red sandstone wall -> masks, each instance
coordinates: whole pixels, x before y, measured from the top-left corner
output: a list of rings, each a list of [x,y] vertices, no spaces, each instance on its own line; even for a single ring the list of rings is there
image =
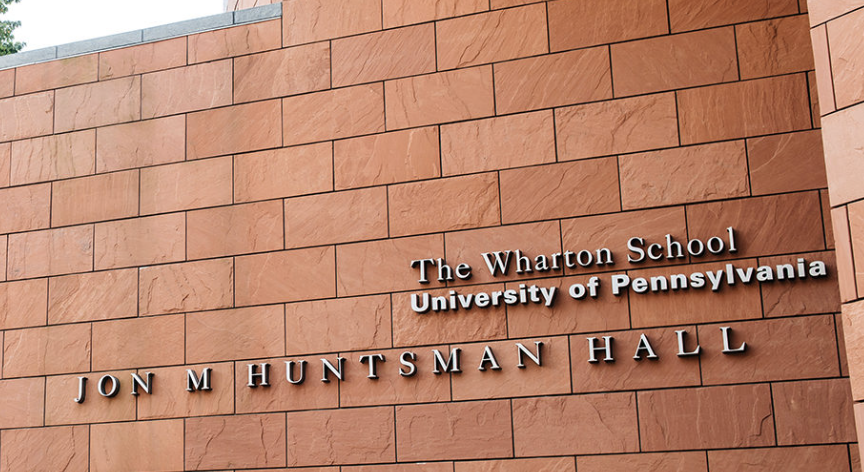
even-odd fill
[[[864,190],[859,177],[864,174],[861,126],[864,115],[864,53],[864,44],[861,40],[861,32],[864,27],[864,2],[852,0],[838,1],[810,0],[810,25],[819,86],[818,90],[825,138],[825,156],[828,181],[831,192],[830,204],[837,244],[838,268],[840,272],[840,291],[843,303],[843,320],[850,361],[849,368],[852,379],[852,394],[855,402],[857,424],[864,426],[864,411],[860,402],[864,399],[864,365],[862,361],[862,319],[864,307],[862,303],[862,264],[861,245],[864,240]]]
[[[237,470],[313,466],[329,471],[631,470],[859,470],[855,431],[839,310],[840,305],[806,6],[794,0],[512,1],[304,0],[284,2],[284,23],[273,21],[0,72],[0,267],[0,326],[3,344],[0,422],[0,470]],[[602,297],[591,303],[561,299],[554,308],[517,307],[417,316],[409,307],[408,294],[423,289],[408,261],[431,256],[469,262],[478,273],[461,292],[513,288],[520,279],[483,276],[480,252],[518,248],[536,255],[609,245],[621,261],[627,236],[702,238],[723,234],[727,226],[735,226],[739,253],[676,267],[615,265],[634,276],[723,268],[727,258],[742,266],[819,258],[830,262],[829,280],[728,287],[722,291]],[[431,349],[463,348],[463,374],[432,375]],[[618,363],[588,365],[587,337],[615,336]],[[545,342],[544,367],[515,368],[514,342]],[[214,391],[192,394],[184,392],[186,367],[214,368]],[[317,358],[348,357],[346,382],[321,383]],[[274,363],[271,388],[245,388],[247,363]],[[301,386],[288,385],[279,362],[307,358],[312,378]],[[746,355],[720,355],[720,326],[728,326],[751,346]],[[677,358],[675,329],[686,329],[705,349],[701,357]],[[153,395],[129,396],[128,372],[156,373]],[[400,379],[395,359],[408,348],[421,356],[418,376]],[[105,372],[125,382],[118,398],[100,398],[92,385]],[[539,283],[566,287],[595,273],[581,270],[542,275]],[[388,355],[378,381],[368,380],[359,355],[380,352]],[[642,332],[653,341],[659,362],[629,360]],[[487,343],[499,354],[501,372],[478,372],[476,366]],[[91,378],[87,402],[75,405],[77,377]]]
[[[232,11],[277,3],[279,3],[279,0],[224,0],[225,6],[225,11]]]

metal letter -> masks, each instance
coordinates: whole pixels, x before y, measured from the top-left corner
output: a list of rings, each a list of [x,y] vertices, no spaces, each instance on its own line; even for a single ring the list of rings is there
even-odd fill
[[[369,374],[366,378],[374,379],[378,379],[377,370],[377,366],[376,361],[385,362],[385,356],[379,353],[379,354],[368,355],[364,355],[360,357],[360,363],[369,362]]]
[[[300,379],[294,379],[294,367],[295,361],[285,361],[286,365],[286,378],[289,383],[297,385],[301,384],[305,381],[306,367],[307,362],[303,360],[298,361],[300,368]]]
[[[593,337],[588,337],[590,357],[588,363],[595,363],[599,362],[596,356],[596,351],[605,351],[605,358],[603,359],[606,363],[615,361],[612,355],[612,342],[614,338],[611,336],[603,336],[604,346],[596,347],[597,338]]]
[[[732,350],[730,347],[729,331],[732,329],[729,327],[721,327],[723,338],[723,344],[724,348],[722,353],[727,354],[731,354],[745,352],[746,348],[746,342],[742,342],[741,346]]]
[[[417,370],[416,365],[411,362],[417,360],[416,354],[410,351],[404,351],[400,356],[400,363],[404,366],[410,368],[407,371],[400,367],[400,375],[404,377],[410,377],[416,374]],[[405,359],[407,358],[411,361]]]
[[[131,373],[132,379],[132,385],[131,394],[135,396],[139,396],[138,387],[140,386],[146,394],[151,394],[151,384],[154,373],[150,372],[146,372],[146,382],[136,373]]]
[[[636,352],[633,358],[638,361],[642,359],[640,352],[644,350],[649,354],[645,357],[648,359],[658,359],[658,357],[655,353],[646,335],[643,332],[640,336],[639,344],[638,344]]]
[[[446,363],[445,362],[441,353],[438,349],[433,350],[434,360],[433,367],[433,373],[439,375],[441,374],[443,368],[443,373],[452,372],[457,373],[461,373],[459,359],[461,349],[455,347],[451,352]]]
[[[540,366],[542,365],[541,356],[541,349],[544,343],[540,341],[536,341],[535,344],[537,352],[536,356],[521,343],[516,343],[518,359],[517,368],[525,368],[524,360],[523,355],[527,355],[536,365]]]
[[[687,333],[687,330],[676,330],[675,332],[677,336],[679,349],[677,355],[680,357],[696,356],[700,354],[701,348],[698,344],[695,350],[688,352],[685,349],[685,343],[684,338]]]
[[[248,364],[248,381],[247,386],[251,388],[255,388],[259,385],[255,383],[257,378],[261,379],[260,385],[264,387],[269,387],[269,363],[262,363],[260,364],[262,372],[260,373],[256,373],[257,368],[257,364]]]
[[[333,373],[339,381],[345,380],[343,378],[343,369],[345,358],[339,357],[337,359],[338,369],[331,364],[327,359],[322,358],[321,361],[322,361],[323,373],[322,382],[329,383],[330,381],[328,377],[328,371]]]
[[[87,377],[78,377],[79,382],[78,397],[73,400],[77,403],[83,403],[85,400],[86,393],[85,389],[86,383],[88,379]]]
[[[484,365],[488,363],[491,364],[491,370],[502,370],[498,363],[490,346],[486,345],[484,351],[482,359],[478,368],[479,371],[485,371],[486,369]]]
[[[200,379],[193,369],[187,369],[187,384],[186,391],[193,392],[197,390],[206,391],[212,391],[210,379],[210,374],[213,369],[208,367],[203,369]]]
[[[117,395],[119,391],[120,387],[120,383],[119,379],[109,374],[101,377],[97,385],[98,391],[102,396],[107,397],[113,397]],[[110,391],[105,391],[105,385],[108,380],[112,381],[112,386]]]

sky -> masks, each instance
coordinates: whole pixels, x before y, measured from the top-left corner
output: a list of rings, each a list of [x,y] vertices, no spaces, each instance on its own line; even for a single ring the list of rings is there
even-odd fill
[[[14,30],[15,40],[27,43],[24,51],[89,39],[221,13],[224,11],[223,0],[21,0],[20,3],[10,5],[9,11],[2,19],[19,21],[23,24]]]

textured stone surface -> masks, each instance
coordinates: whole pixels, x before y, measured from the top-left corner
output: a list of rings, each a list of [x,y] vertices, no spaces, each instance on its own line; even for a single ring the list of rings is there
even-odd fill
[[[165,118],[101,128],[97,130],[96,150],[97,162],[97,172],[105,172],[177,162],[185,159],[185,116],[174,116]]]
[[[335,259],[333,246],[326,247],[276,252],[246,256],[236,258],[236,306],[296,301],[335,297]]]
[[[150,394],[138,396],[137,404],[137,414],[139,419],[155,419],[164,418],[230,414],[234,412],[234,394],[232,386],[234,376],[231,363],[221,363],[217,364],[193,365],[175,367],[149,368],[145,372],[153,372],[154,388]],[[211,379],[213,389],[209,391],[197,391],[191,394],[185,390],[187,386],[187,369],[193,370],[200,379],[204,368],[212,368]],[[158,388],[156,383],[158,378]]]
[[[595,3],[588,0],[570,1],[549,4],[549,31],[551,51],[557,51],[664,34],[668,32],[666,3],[660,0],[641,2],[635,5],[625,0],[615,0],[607,2],[603,8],[597,8]]]
[[[388,28],[458,16],[489,10],[489,3],[481,0],[425,0],[419,1],[413,0],[382,0],[383,18],[383,27]]]
[[[334,365],[338,362],[335,355],[319,355],[314,359],[307,359],[307,372],[303,384],[295,385],[288,382],[286,376],[286,361],[299,359],[259,359],[247,362],[235,362],[234,378],[239,380],[234,383],[237,413],[290,411],[335,408],[339,406],[339,392],[342,384],[326,383],[320,381],[322,365],[321,358],[325,358]],[[254,362],[258,373],[262,372],[261,363],[269,363],[270,379],[270,387],[259,386],[253,389],[247,386],[249,367]],[[299,374],[299,368],[295,367]]]
[[[14,142],[11,148],[11,185],[17,185],[89,175],[94,172],[96,151],[95,147],[96,137],[95,132],[91,130]]]
[[[823,133],[823,143],[827,178],[831,185],[830,201],[832,206],[837,206],[861,198],[864,193],[854,177],[864,170],[864,152],[859,143],[859,137],[857,130],[864,126],[864,107],[856,106],[827,115],[822,119]]]
[[[303,0],[288,0],[283,3],[283,46],[287,46],[358,34],[381,29],[382,17],[381,2],[377,0],[315,0],[311,1]]]
[[[54,128],[55,95],[53,91],[45,92],[0,100],[0,115],[6,117],[0,124],[0,141],[8,141],[51,134]]]
[[[569,457],[561,457],[558,458],[515,459],[484,461],[456,462],[455,466],[455,472],[516,472],[525,470],[529,470],[537,472],[551,472],[555,471],[566,472],[575,472],[575,462],[573,458]]]
[[[738,253],[734,254],[736,258],[754,255],[768,255],[819,250],[824,246],[822,231],[820,206],[817,192],[808,192],[702,204],[688,207],[688,225],[690,238],[700,238],[704,241],[710,237],[722,235],[729,226],[735,228]],[[796,226],[787,225],[788,221],[798,221]]]
[[[15,69],[7,69],[0,72],[0,98],[4,98],[12,96],[14,94],[15,74]]]
[[[92,54],[36,64],[18,68],[15,75],[15,91],[18,95],[92,82],[97,81],[98,55]]]
[[[502,61],[541,54],[548,53],[548,41],[546,23],[546,8],[542,5],[532,5],[526,7],[503,10],[442,21],[436,23],[438,69],[449,69]]]
[[[549,455],[595,453],[636,452],[639,446],[635,393],[627,392],[590,395],[577,395],[513,400],[513,411],[515,456]]]
[[[736,356],[722,354],[718,348],[723,346],[722,333],[718,326],[700,326],[697,333],[701,344],[705,344],[705,351],[701,357],[702,378],[705,385],[829,377],[839,375],[839,364],[836,354],[836,340],[833,315],[804,317],[722,324],[731,328],[730,346],[737,348],[744,342],[748,342],[748,351]]]
[[[67,274],[93,270],[93,225],[88,225],[10,235],[8,239],[8,280]]]
[[[573,283],[587,284],[590,280],[589,276],[566,277],[554,282],[543,282],[540,286],[555,286],[558,292],[555,304],[550,308],[540,305],[508,306],[508,332],[511,337],[532,336],[586,332],[609,329],[628,329],[630,324],[627,295],[581,300],[574,300],[566,294]],[[520,287],[514,282],[506,284],[506,288],[515,290]]]
[[[676,387],[701,385],[699,359],[692,357],[678,357],[678,337],[675,330],[686,330],[686,349],[691,352],[697,344],[697,332],[695,326],[682,326],[680,327],[648,330],[613,332],[574,336],[570,338],[573,391],[577,393]],[[588,363],[591,355],[588,337],[598,338],[597,346],[605,346],[603,336],[612,336],[612,352],[616,361],[612,363]],[[640,345],[640,337],[644,333],[659,359],[647,359],[645,350],[641,351],[642,360],[633,360]],[[597,353],[597,358],[602,358],[601,353]]]
[[[414,461],[444,459],[477,459],[513,456],[513,437],[509,425],[512,421],[509,402],[505,400],[492,401],[400,406],[396,406],[396,444],[398,457],[404,461]],[[447,435],[440,434],[441,431],[448,431]]]
[[[669,16],[672,32],[686,31],[727,24],[748,22],[750,21],[798,13],[798,0],[735,0],[722,4],[709,0],[669,0]]]
[[[293,412],[287,414],[288,436],[288,462],[291,466],[389,462],[395,460],[395,446],[393,409],[384,408],[343,409],[330,411]],[[355,434],[354,428],[359,424],[363,425],[364,432],[377,441],[368,441],[365,437]]]
[[[741,79],[747,79],[810,70],[814,69],[813,55],[810,38],[808,34],[808,19],[806,15],[790,17],[736,26],[736,36],[740,61]]]
[[[101,52],[99,56],[99,70],[100,80],[152,72],[186,65],[186,50],[187,42],[185,37],[156,42],[148,43],[130,47]]]
[[[47,184],[42,184],[5,189],[0,189],[0,198],[5,203],[0,209],[0,233],[9,233],[46,228],[50,225],[51,185]]]
[[[385,82],[386,121],[388,130],[485,117],[494,114],[493,80],[491,65],[455,71],[445,72]]]
[[[439,235],[422,236],[377,241],[337,246],[336,256],[339,262],[337,273],[338,296],[350,296],[402,290],[413,290],[418,288],[419,271],[410,267],[410,260],[444,257],[443,237]],[[441,285],[433,281],[430,285],[434,287]]]
[[[465,342],[505,338],[507,333],[505,308],[501,307],[491,307],[480,310],[418,314],[411,307],[410,295],[406,293],[393,295],[394,346],[410,346],[429,342],[438,343]],[[460,294],[474,293],[482,291],[499,291],[504,288],[499,284],[473,287],[458,290]],[[449,295],[449,290],[429,290],[432,297]],[[411,287],[419,290],[422,287]],[[421,289],[427,291],[426,286]]]
[[[645,453],[625,455],[581,456],[576,459],[579,472],[624,472],[636,470],[653,470],[667,472],[708,472],[707,459],[703,452],[692,452],[666,453]]]
[[[188,57],[190,63],[204,62],[275,49],[281,47],[281,21],[276,20],[237,26],[192,35],[188,37]]]
[[[141,118],[141,108],[142,104],[141,93],[142,82],[139,76],[124,78],[60,89],[56,91],[56,106],[54,118],[54,132],[60,132],[126,122]]]
[[[393,186],[388,189],[388,197],[390,220],[390,235],[399,236],[437,231],[446,231],[501,224],[501,215],[498,178],[493,172],[475,175],[455,177],[429,182],[410,183]],[[473,205],[460,205],[454,208],[449,202],[471,201]]]
[[[48,285],[48,279],[34,279],[0,284],[0,328],[9,329],[45,325],[47,313]]]
[[[184,360],[183,346],[185,342],[184,331],[184,315],[173,315],[101,322],[93,324],[93,343],[92,370],[103,370],[179,364]],[[155,350],[154,345],[158,343],[160,347]],[[151,342],[134,342],[145,340]]]
[[[52,185],[52,211],[51,220],[53,226],[61,226],[137,216],[139,203],[139,171],[132,170],[57,182]]]
[[[817,87],[819,104],[823,113],[830,113],[836,109],[833,80],[830,59],[827,31],[825,24],[810,30],[811,42],[815,65],[815,79]]]
[[[612,98],[612,86],[609,54],[607,48],[599,47],[524,59],[497,64],[494,69],[496,110],[499,113],[508,113],[580,103]]]
[[[708,451],[708,461],[711,472],[757,472],[806,471],[815,469],[834,470],[840,472],[849,471],[849,457],[846,448],[841,445],[831,445],[829,446],[818,446],[787,448],[757,449],[714,451]]]
[[[285,336],[288,355],[302,355],[310,353],[348,351],[389,347],[391,343],[391,327],[390,318],[391,306],[389,297],[385,295],[337,299],[287,304],[285,315],[286,328]],[[351,317],[346,317],[345,313],[351,313]]]
[[[743,140],[681,148],[620,157],[619,162],[622,199],[624,209],[642,208],[747,196],[750,194],[745,147]]]
[[[167,471],[177,470],[183,467],[183,445],[184,423],[178,419],[157,421],[96,425],[91,428],[90,438],[95,446],[90,457],[90,471],[132,471],[136,470]]]
[[[194,363],[209,362],[280,355],[285,351],[282,336],[284,321],[284,309],[281,304],[268,306],[186,314],[186,328],[189,334],[186,343],[186,361]],[[232,329],[232,326],[243,325],[243,330]]]
[[[565,394],[570,393],[570,385],[571,381],[568,356],[569,346],[567,337],[534,338],[517,341],[534,354],[538,352],[537,341],[543,344],[539,348],[542,365],[538,366],[527,356],[523,357],[524,368],[518,368],[519,358],[516,343],[512,341],[504,341],[458,345],[461,350],[462,374],[453,376],[452,383],[453,401]],[[481,362],[487,347],[491,349],[501,370],[492,370],[492,364]],[[485,371],[480,371],[478,367],[483,367]]]
[[[859,401],[864,399],[864,380],[860,375],[862,363],[864,360],[864,352],[861,348],[864,337],[864,330],[861,325],[864,321],[864,303],[859,302],[845,303],[842,308],[842,331],[844,335],[845,343],[845,352],[847,360],[853,400]]]
[[[346,380],[340,383],[340,405],[345,406],[360,406],[438,402],[451,400],[451,379],[449,375],[432,375],[432,349],[438,349],[441,353],[449,351],[446,346],[431,346],[412,350],[417,356],[416,366],[418,374],[411,377],[400,376],[400,369],[409,369],[398,363],[402,355],[408,349],[366,351],[346,353]],[[377,361],[377,380],[369,380],[368,359],[364,365],[359,362],[362,355],[383,354],[384,362]]]
[[[45,379],[38,378],[29,378],[0,381],[0,400],[6,406],[0,413],[0,428],[7,429],[14,428],[37,427],[43,425],[45,394]]]
[[[286,199],[284,204],[285,226],[285,247],[290,248],[367,240],[388,237],[387,207],[388,197],[386,189],[382,187],[372,188]]]
[[[731,287],[724,287],[716,292],[712,292],[709,287],[684,291],[669,291],[654,293],[648,292],[641,294],[630,292],[630,306],[632,327],[664,326],[672,324],[702,323],[757,318],[762,317],[762,307],[759,287],[755,284],[745,285],[737,284]],[[673,274],[725,270],[726,263],[709,263],[705,264],[693,264],[686,267],[676,267],[649,269],[628,272],[630,279],[640,277],[649,280],[653,276],[663,276],[667,278]],[[735,263],[736,267],[756,267],[756,260],[742,260]]]
[[[186,420],[184,461],[186,470],[205,470],[225,468],[278,467],[286,465],[285,443],[286,435],[285,416],[279,414],[192,418]]]
[[[130,384],[132,371],[114,371],[110,372],[93,372],[83,376],[88,377],[88,387],[86,401],[81,404],[74,404],[70,395],[75,396],[78,390],[79,379],[80,374],[50,376],[45,379],[35,379],[45,386],[45,411],[44,415],[45,425],[55,425],[130,421],[136,419],[135,402],[129,393],[131,389]],[[97,394],[96,385],[101,376],[111,374],[120,380],[121,384],[116,398],[107,398]],[[40,385],[38,393],[39,397],[43,396]]]
[[[640,434],[642,450],[649,451],[672,449],[728,448],[769,446],[774,444],[774,431],[770,389],[765,383],[752,385],[650,391],[638,393]]]
[[[283,225],[283,209],[280,201],[268,201],[257,203],[192,211],[186,214],[187,237],[186,241],[187,255],[188,259],[198,259],[267,251],[282,249],[284,240]]]
[[[144,119],[216,107],[230,104],[232,100],[232,61],[218,61],[204,64],[172,69],[144,75],[141,84],[141,114]]]
[[[333,146],[334,178],[336,190],[366,186],[386,184],[437,177],[441,175],[441,162],[439,156],[439,135],[437,127],[426,127],[337,141]]]
[[[810,127],[810,113],[805,74],[796,74],[678,91],[678,96],[681,142],[686,144],[754,136],[806,129]]]
[[[853,256],[864,254],[864,241],[861,237],[864,232],[864,203],[860,202],[855,202],[847,206],[849,230],[851,238],[852,257],[854,273],[854,280],[856,281],[858,293],[864,293],[864,262],[861,257],[856,258]]]
[[[330,46],[325,42],[240,57],[234,60],[234,102],[238,103],[303,93],[325,89],[330,86]],[[276,76],[280,80],[272,80]]]
[[[234,199],[236,203],[293,196],[332,190],[333,180],[332,173],[333,151],[330,143],[321,143],[305,146],[299,146],[239,155],[234,157]]]
[[[141,173],[141,197],[140,210],[143,215],[229,204],[232,200],[231,188],[232,172],[232,161],[230,157],[180,163],[143,169]]]
[[[282,103],[283,117],[282,122],[285,145],[298,144],[351,137],[384,131],[384,95],[381,84],[370,84],[286,98]]]
[[[278,100],[272,100],[211,110],[190,114],[187,118],[187,159],[193,159],[279,147],[283,143],[280,134],[281,108]]]
[[[0,454],[0,466],[8,470],[54,470],[81,471],[88,470],[89,442],[89,428],[85,426],[73,426],[39,429],[31,429],[9,430],[0,433],[0,441],[4,445],[3,450]]]
[[[678,126],[674,94],[658,94],[582,105],[556,110],[555,117],[559,160],[572,160],[619,153],[625,153],[673,146],[678,144]]]
[[[840,312],[840,297],[838,289],[838,271],[834,254],[821,252],[819,253],[807,253],[798,255],[809,262],[819,260],[823,261],[827,266],[828,277],[808,280],[804,284],[797,281],[779,281],[773,284],[764,284],[762,288],[763,310],[766,317]],[[787,264],[796,262],[798,258],[789,256],[777,256],[770,258],[760,258],[759,264],[775,267],[780,264]]]
[[[823,442],[850,442],[856,440],[855,423],[849,379],[832,379],[798,382],[788,382],[776,384],[772,387],[779,445],[788,445],[812,444]]]
[[[834,234],[834,239],[836,247],[836,256],[839,287],[841,301],[846,302],[857,298],[857,291],[856,274],[852,258],[852,247],[847,209],[847,205],[830,211]]]
[[[430,24],[397,29],[346,38],[333,41],[332,49],[333,63],[333,86],[336,87],[434,72],[436,68],[435,27]]]
[[[548,111],[466,122],[443,126],[441,130],[441,161],[444,175],[464,174],[555,162],[555,133],[552,113]]]
[[[577,216],[615,211],[621,209],[617,186],[618,172],[615,158],[608,158],[500,171],[501,214],[502,223],[506,224],[544,219]]]
[[[837,108],[843,108],[864,100],[864,87],[861,82],[864,78],[860,65],[864,59],[864,48],[859,42],[854,40],[855,32],[860,31],[864,26],[864,12],[857,10],[827,24],[828,41],[830,46],[831,69]]]
[[[90,325],[80,324],[75,326],[38,328],[10,331],[4,334],[3,357],[3,377],[7,378],[87,371],[90,367],[91,339]],[[63,357],[51,355],[58,352],[64,352]]]
[[[616,96],[631,95],[731,81],[738,79],[735,34],[733,28],[729,27],[616,44],[611,47],[613,76]]]
[[[11,143],[6,143],[1,145],[0,146],[0,187],[6,187],[10,185],[11,169]]]
[[[162,215],[102,223],[95,225],[95,270],[182,261],[186,254],[186,217],[182,212]]]
[[[806,131],[798,133],[793,133],[750,139],[747,143],[751,182],[754,195],[766,194],[823,188],[827,186],[825,170],[825,162],[822,149],[822,135],[817,131]]]
[[[231,258],[146,267],[141,268],[139,278],[139,315],[185,312],[200,310],[226,308],[232,305],[233,299],[234,264]]]
[[[80,274],[51,278],[49,282],[50,289],[48,301],[48,324],[54,324],[130,317],[137,315],[137,299],[138,279],[137,270],[133,269]]]

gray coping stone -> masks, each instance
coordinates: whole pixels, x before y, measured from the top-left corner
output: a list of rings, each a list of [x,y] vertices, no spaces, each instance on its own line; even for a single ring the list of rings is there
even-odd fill
[[[239,24],[257,22],[281,17],[282,13],[282,2],[247,9],[239,10],[234,12],[234,24]]]
[[[148,28],[143,30],[143,41],[146,42],[175,37],[198,32],[221,28],[233,25],[234,16],[233,12],[229,12],[220,14],[189,20]]]
[[[45,48],[8,55],[4,56],[0,56],[0,69],[14,67],[33,63],[49,61],[57,58],[57,49],[56,45],[51,47]]]
[[[0,57],[0,70],[84,54],[140,44],[228,27],[238,24],[252,23],[282,17],[282,5],[279,3],[230,12],[133,31],[97,38],[8,55]]]
[[[126,46],[142,42],[143,34],[142,30],[137,30],[129,32],[66,44],[57,46],[57,54],[58,58],[68,57],[92,52]]]

